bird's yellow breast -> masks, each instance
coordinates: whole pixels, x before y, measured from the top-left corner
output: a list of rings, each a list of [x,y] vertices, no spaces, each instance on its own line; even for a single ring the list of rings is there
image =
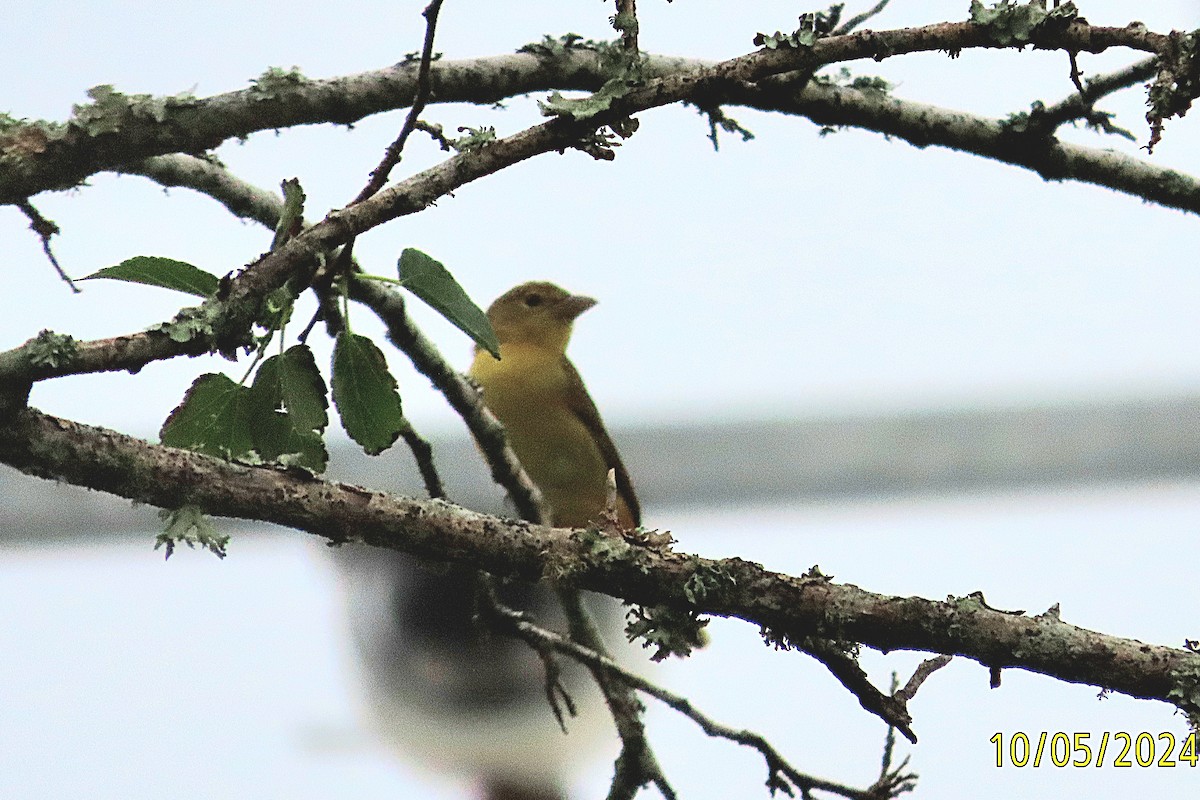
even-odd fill
[[[482,389],[484,403],[506,428],[510,445],[550,507],[553,525],[569,527],[582,527],[597,518],[604,505],[607,468],[602,454],[593,436],[574,409],[570,399],[572,391],[582,391],[582,385],[574,385],[561,351],[524,343],[502,343],[499,362],[484,350],[476,354],[470,373]]]

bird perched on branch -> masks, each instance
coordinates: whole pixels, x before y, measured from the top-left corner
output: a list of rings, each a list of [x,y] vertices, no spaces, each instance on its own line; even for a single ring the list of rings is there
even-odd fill
[[[478,346],[469,374],[480,385],[484,403],[506,428],[509,443],[550,508],[550,522],[557,527],[583,527],[597,519],[605,504],[607,471],[616,471],[618,520],[625,528],[640,525],[640,509],[628,473],[577,370],[565,354],[575,319],[597,303],[590,297],[571,294],[552,283],[536,281],[522,284],[501,295],[486,311],[500,344],[500,360]]]
[[[403,554],[346,546],[333,553],[343,573],[352,630],[369,702],[381,732],[400,748],[440,767],[476,777],[488,800],[558,800],[576,764],[594,750],[601,736],[613,737],[601,695],[582,667],[564,660],[562,679],[581,711],[565,737],[548,706],[540,658],[522,642],[482,631],[475,621],[475,572],[459,568],[432,570]],[[545,282],[527,282],[505,293],[486,312],[500,343],[500,360],[478,349],[469,372],[481,389],[483,402],[506,427],[508,441],[548,506],[551,525],[580,528],[599,518],[606,505],[608,471],[616,472],[618,523],[629,528],[640,524],[640,509],[629,476],[580,377],[565,353],[575,319],[597,302]],[[539,586],[503,586],[504,603],[531,612],[538,624],[562,630],[564,620],[551,591]],[[619,606],[594,603],[593,611],[614,627]]]

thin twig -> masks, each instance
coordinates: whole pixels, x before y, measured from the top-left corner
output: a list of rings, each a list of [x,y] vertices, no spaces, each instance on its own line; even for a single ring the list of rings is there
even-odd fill
[[[317,324],[322,318],[322,310],[319,308],[312,316],[309,321],[297,336],[297,341],[302,344],[306,344],[309,336]]]
[[[636,0],[616,0],[617,15],[614,19],[614,26],[621,34],[621,43],[624,50],[636,58],[639,51],[638,39],[639,29],[639,24],[636,11]]]
[[[67,284],[74,293],[80,293],[81,291],[60,265],[52,250],[50,242],[50,237],[61,232],[57,224],[43,216],[29,201],[25,200],[16,204],[30,221],[30,228],[38,235],[41,240],[43,251],[61,279]]]
[[[874,7],[851,18],[843,23],[832,32],[831,35],[843,35],[849,33],[868,20],[882,12],[891,0],[880,0]]]
[[[1078,65],[1077,51],[1068,51],[1070,69],[1069,76],[1073,84],[1081,95],[1086,91],[1081,79],[1082,75]]]
[[[418,120],[430,97],[430,68],[433,58],[433,48],[438,15],[444,0],[432,0],[422,13],[426,20],[426,29],[419,67],[416,91],[407,117],[397,137],[386,150],[384,157],[378,166],[373,170],[367,183],[353,202],[358,203],[375,195],[386,183],[391,171],[401,159],[403,149],[411,133],[416,129]]]
[[[1158,62],[1157,57],[1151,57],[1137,62],[1119,70],[1099,75],[1084,82],[1082,90],[1069,96],[1037,113],[1035,124],[1044,130],[1051,131],[1070,121],[1088,117],[1092,110],[1095,102],[1104,96],[1147,80],[1155,74]]]
[[[879,776],[879,781],[889,774],[894,754],[896,741],[895,732],[895,726],[888,725],[886,730],[884,746],[881,758],[881,764]],[[891,678],[890,692],[894,695],[899,688],[897,673],[893,671]]]
[[[428,123],[422,120],[417,120],[414,125],[415,129],[426,133],[437,143],[442,151],[449,152],[453,149],[449,139],[445,135],[443,127],[439,124]]]
[[[404,147],[409,137],[417,127],[420,113],[424,110],[430,95],[430,71],[433,58],[433,48],[438,16],[443,0],[432,0],[422,13],[426,20],[426,28],[419,66],[417,84],[409,111],[397,137],[386,149],[382,160],[371,173],[367,183],[351,203],[351,207],[369,199],[379,192],[386,183],[392,170],[401,159]],[[356,238],[352,235],[344,245],[330,277],[351,275],[354,271],[352,257]],[[320,317],[328,305],[324,299],[329,290],[328,286],[314,285],[313,290],[321,300]],[[414,449],[414,453],[420,464],[420,457]]]
[[[607,796],[608,800],[631,800],[642,786],[653,783],[667,800],[674,800],[677,796],[661,769],[646,737],[642,715],[644,708],[631,687],[622,681],[615,680],[609,672],[592,664],[587,664],[604,696],[622,743],[621,751],[615,763],[614,776]],[[556,591],[567,619],[571,640],[601,657],[608,657],[598,630],[583,604],[578,590],[560,586]]]
[[[737,730],[714,720],[695,707],[690,700],[661,687],[630,671],[613,660],[566,637],[538,626],[525,615],[496,603],[489,609],[498,615],[496,621],[505,629],[531,644],[535,642],[564,654],[595,671],[602,671],[630,687],[651,696],[695,722],[708,736],[725,739],[757,750],[765,760],[769,771],[767,787],[790,794],[790,789],[797,788],[803,792],[821,790],[857,800],[868,800],[882,795],[832,782],[798,771],[761,735],[747,730]],[[883,775],[893,775],[894,771],[884,770]]]
[[[426,131],[447,151],[448,143],[440,128],[421,122],[419,118],[431,95],[430,74],[437,23],[443,0],[432,0],[422,13],[426,20],[426,28],[418,72],[417,87],[409,112],[397,137],[386,150],[383,159],[371,174],[368,182],[353,202],[358,203],[375,195],[385,184],[391,171],[400,160],[407,141],[414,130]],[[367,295],[382,299],[387,293],[392,295],[386,306],[393,312],[393,321],[384,320],[389,326],[389,337],[445,394],[447,390],[456,390],[460,404],[450,403],[459,410],[460,405],[470,405],[470,419],[484,420],[477,392],[461,392],[461,381],[445,378],[454,374],[435,349],[411,323],[404,311],[403,301],[393,292],[384,289]],[[509,494],[515,498],[531,498],[532,502],[521,503],[519,499],[513,499],[531,515],[525,518],[541,523],[543,517],[536,493],[523,492],[522,471],[510,449],[503,444],[493,448],[499,468],[493,463],[493,474],[502,469],[506,479],[513,487]],[[401,433],[414,455],[431,498],[444,497],[445,492],[432,461],[432,448],[407,425]],[[475,435],[486,455],[483,442],[504,436],[496,424],[492,429]],[[352,237],[342,251],[343,261],[348,262],[355,242]],[[351,285],[361,287],[363,282],[353,280]],[[421,362],[428,364],[429,369],[422,368]],[[466,421],[469,415],[460,410]]]
[[[893,697],[882,693],[872,685],[857,661],[838,648],[834,642],[824,639],[810,638],[800,647],[822,663],[846,689],[856,696],[864,709],[877,716],[889,725],[894,726],[912,742],[916,744],[917,738],[911,727],[912,719],[904,705]]]
[[[906,772],[911,759],[907,756],[893,769],[885,769],[878,780],[866,791],[866,796],[874,800],[886,800],[914,790],[919,776],[915,773]]]
[[[478,599],[482,620],[500,633],[520,639],[536,652],[543,664],[544,678],[544,690],[547,700],[563,734],[568,733],[564,716],[577,717],[577,710],[574,701],[561,680],[561,672],[554,650],[544,637],[536,635],[530,630],[542,632],[527,613],[505,606],[499,598],[496,579],[487,573],[478,573],[477,584],[479,588]],[[514,625],[514,620],[528,624],[523,626]]]
[[[443,484],[433,462],[433,450],[428,441],[419,435],[406,418],[402,423],[400,433],[413,454],[417,464],[428,494],[431,499],[443,499],[447,497]]]
[[[893,692],[893,697],[905,705],[913,698],[921,685],[934,672],[948,665],[952,661],[952,657],[948,655],[940,655],[923,661],[916,669],[903,689]]]

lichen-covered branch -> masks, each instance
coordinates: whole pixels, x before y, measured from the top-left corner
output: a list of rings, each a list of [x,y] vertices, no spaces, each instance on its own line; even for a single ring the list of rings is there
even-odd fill
[[[530,581],[546,578],[646,605],[666,605],[712,615],[737,617],[760,626],[778,646],[801,641],[808,636],[857,642],[884,651],[903,649],[963,656],[991,669],[1018,668],[1137,697],[1173,703],[1194,717],[1200,708],[1200,653],[1115,637],[1072,626],[1051,613],[1032,617],[995,611],[971,596],[944,601],[880,595],[814,575],[788,576],[737,558],[707,559],[594,531],[555,529],[473,513],[442,501],[422,501],[322,480],[300,471],[242,465],[153,444],[115,432],[62,420],[28,408],[7,414],[0,427],[0,461],[29,474],[73,483],[164,508],[192,504],[209,514],[272,522],[303,530],[335,542],[359,541]],[[700,597],[695,586],[710,586]]]
[[[1020,130],[999,120],[910,101],[898,100],[878,92],[811,83],[799,87],[786,77],[757,85],[743,84],[727,90],[714,99],[718,102],[802,115],[821,125],[861,127],[905,140],[918,147],[936,145],[976,154],[1032,170],[1047,180],[1070,180],[1102,186],[1172,208],[1200,214],[1200,181],[1190,175],[1114,151],[1065,142],[1033,130]]]
[[[294,72],[269,71],[248,89],[207,98],[126,96],[110,89],[93,93],[96,103],[66,123],[11,121],[0,130],[0,203],[18,203],[43,190],[72,188],[96,172],[116,169],[149,157],[177,152],[199,153],[259,131],[326,122],[349,124],[371,114],[408,106],[415,94],[419,64],[406,62],[387,69],[329,80],[310,80]],[[614,101],[614,113],[596,121],[597,126],[645,109],[696,98],[732,82],[754,82],[775,74],[864,58],[884,58],[914,52],[999,47],[983,26],[966,23],[944,23],[889,31],[858,31],[820,39],[810,48],[763,49],[714,65],[662,57],[646,57],[642,70],[650,82]],[[492,103],[519,94],[552,89],[596,90],[605,80],[596,52],[566,47],[556,56],[524,54],[459,61],[437,61],[430,67],[430,90],[438,102]],[[1137,26],[1113,28],[1076,23],[1035,38],[1036,47],[1095,53],[1119,46],[1154,53],[1170,51],[1171,39]]]

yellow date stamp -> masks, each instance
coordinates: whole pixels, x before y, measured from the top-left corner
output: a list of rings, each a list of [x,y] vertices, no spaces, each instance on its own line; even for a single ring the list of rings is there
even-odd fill
[[[1087,732],[1042,732],[1035,734],[1017,732],[1006,735],[998,731],[989,740],[995,747],[995,767],[1040,767],[1044,765],[1081,768],[1110,766],[1119,768],[1197,766],[1200,761],[1200,743],[1196,732],[1189,733],[1181,738],[1170,732],[1151,733],[1103,732],[1097,735]]]

